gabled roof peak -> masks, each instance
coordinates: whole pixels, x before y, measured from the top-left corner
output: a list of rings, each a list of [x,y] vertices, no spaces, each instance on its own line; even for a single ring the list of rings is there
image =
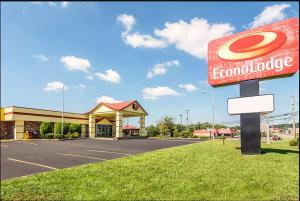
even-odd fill
[[[125,101],[117,103],[111,103],[101,102],[94,107],[93,109],[86,113],[84,114],[87,114],[91,113],[97,109],[100,105],[103,105],[115,111],[119,111],[123,109],[136,102],[139,106],[140,104],[136,101],[138,100],[128,100],[130,101]],[[141,108],[146,112],[142,107]]]

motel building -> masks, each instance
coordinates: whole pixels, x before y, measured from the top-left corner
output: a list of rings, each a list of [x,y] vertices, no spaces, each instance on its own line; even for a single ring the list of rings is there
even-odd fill
[[[100,103],[89,111],[83,114],[78,113],[64,112],[64,122],[69,123],[76,123],[81,125],[81,138],[99,138],[104,137],[109,138],[120,139],[135,136],[145,136],[145,118],[148,114],[136,100],[131,100],[131,101],[116,103]],[[11,106],[12,107],[1,108],[1,139],[13,139],[17,140],[24,139],[24,133],[28,131],[31,135],[35,135],[39,134],[39,129],[41,122],[52,122],[54,124],[62,121],[62,115],[61,111],[56,111],[23,107]],[[129,118],[131,117],[139,117],[140,128],[124,126],[126,127],[123,131],[123,118]]]

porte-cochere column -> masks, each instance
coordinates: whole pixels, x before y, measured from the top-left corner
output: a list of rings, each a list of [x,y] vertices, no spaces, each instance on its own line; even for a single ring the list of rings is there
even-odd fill
[[[89,132],[90,138],[95,138],[95,116],[93,115],[89,115]]]
[[[140,131],[139,135],[141,136],[145,136],[146,135],[145,124],[145,115],[141,115],[143,116],[140,116]]]
[[[119,111],[117,111],[116,114],[116,138],[123,137],[123,113]]]

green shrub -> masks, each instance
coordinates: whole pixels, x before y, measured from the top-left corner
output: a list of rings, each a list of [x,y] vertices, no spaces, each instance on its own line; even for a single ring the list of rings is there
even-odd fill
[[[150,137],[154,137],[159,136],[160,133],[159,132],[158,128],[152,125],[150,125],[147,129],[147,135]]]
[[[54,135],[55,139],[63,139],[64,137],[64,136],[60,134],[56,134]]]
[[[60,134],[49,133],[45,134],[45,139],[63,139],[64,137]]]
[[[55,124],[55,129],[54,127],[55,134],[61,134],[61,130],[62,124],[63,123],[59,122]],[[68,133],[69,131],[69,123],[64,122],[63,125],[63,133],[64,135]]]
[[[297,138],[289,141],[289,145],[292,146],[297,146],[299,142],[299,137],[297,137]]]
[[[71,134],[72,135],[71,133],[67,133],[67,134],[63,136],[67,139],[72,138]]]
[[[79,138],[80,136],[81,135],[77,132],[73,133],[66,133],[68,134],[64,135],[64,138],[70,139],[75,138]]]
[[[81,133],[81,125],[80,124],[72,123],[71,123],[69,127],[70,134],[71,133]]]
[[[45,134],[45,139],[54,139],[54,134],[52,133],[49,133]]]
[[[186,130],[183,131],[178,133],[179,136],[183,138],[193,137],[191,136],[193,136],[191,132]]]
[[[45,138],[45,134],[49,133],[53,133],[53,123],[49,122],[42,122],[40,125],[39,131],[40,129],[40,134],[41,138]]]
[[[72,138],[79,138],[80,136],[81,135],[77,132],[73,133],[71,135]]]

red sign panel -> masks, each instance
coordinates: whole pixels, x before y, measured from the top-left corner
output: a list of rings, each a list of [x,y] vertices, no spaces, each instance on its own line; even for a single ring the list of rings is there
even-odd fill
[[[295,73],[298,69],[299,61],[299,30],[298,19],[294,18],[289,19],[264,26],[228,36],[208,42],[208,80],[209,84],[214,86],[234,83],[245,80],[259,79]]]

